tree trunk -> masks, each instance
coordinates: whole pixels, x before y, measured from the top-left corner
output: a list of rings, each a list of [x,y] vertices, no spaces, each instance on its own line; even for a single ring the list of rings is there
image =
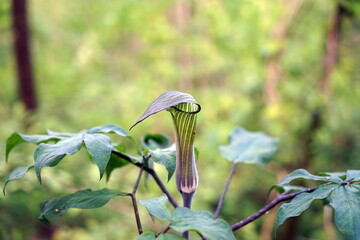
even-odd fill
[[[37,107],[37,103],[34,84],[32,73],[31,58],[29,47],[29,37],[27,17],[27,4],[26,0],[12,0],[12,10],[13,32],[13,37],[14,41],[13,45],[16,58],[16,63],[18,79],[18,86],[19,96],[25,107],[29,112],[34,111]]]

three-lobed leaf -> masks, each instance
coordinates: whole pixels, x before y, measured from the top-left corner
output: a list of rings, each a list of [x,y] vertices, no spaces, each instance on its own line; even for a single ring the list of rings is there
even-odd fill
[[[7,139],[6,150],[6,161],[8,158],[9,154],[13,148],[22,143],[28,143],[39,144],[34,153],[34,159],[35,163],[33,164],[38,179],[41,183],[41,169],[44,167],[51,167],[55,166],[67,155],[72,155],[79,151],[84,144],[95,164],[98,166],[101,178],[106,170],[106,169],[111,157],[111,153],[114,148],[111,143],[111,139],[107,136],[99,133],[114,133],[120,136],[129,137],[125,130],[119,126],[115,125],[101,125],[87,130],[83,130],[77,133],[63,133],[50,130],[47,130],[47,135],[27,135],[18,133],[14,133]],[[13,170],[6,181],[5,185],[10,181],[23,177],[29,169],[27,165]],[[124,164],[117,161],[108,172],[109,174],[113,168],[120,167]],[[130,157],[133,162],[142,161],[137,158]],[[50,141],[55,141],[55,144],[45,144]]]
[[[243,128],[238,126],[232,132],[229,137],[229,145],[220,146],[220,150],[223,157],[228,160],[235,163],[239,163],[239,162],[251,164],[256,164],[263,165],[268,163],[272,158],[278,147],[278,139],[269,136],[261,132],[252,132],[248,131]]]

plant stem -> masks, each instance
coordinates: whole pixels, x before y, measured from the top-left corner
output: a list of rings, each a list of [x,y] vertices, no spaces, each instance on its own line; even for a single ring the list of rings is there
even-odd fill
[[[214,214],[214,219],[218,218],[219,215],[225,198],[225,196],[229,187],[231,180],[235,172],[235,171],[237,164],[238,163],[234,163],[229,173],[228,178],[225,185],[221,196],[218,203],[216,210]]]
[[[183,202],[183,206],[188,208],[191,209],[192,198],[193,198],[195,192],[191,192],[193,193],[180,193],[182,194]]]
[[[147,171],[154,179],[157,184],[163,192],[166,196],[167,194],[168,199],[172,205],[176,208],[179,206],[177,202],[164,185],[154,170],[150,169]]]
[[[183,206],[188,208],[191,209],[192,198],[193,198],[195,192],[190,193],[186,193],[182,192],[181,195],[182,193],[183,202]],[[189,239],[189,232],[187,232],[189,231],[185,232],[181,235],[186,239]]]
[[[289,194],[286,192],[280,195],[274,199],[269,203],[261,209],[252,215],[243,220],[239,221],[239,222],[232,225],[232,231],[235,231],[254,221],[255,220],[265,214],[274,207],[281,202],[286,201],[292,199],[298,195],[305,192],[309,193],[314,191],[317,187],[313,187],[305,190]]]
[[[144,168],[143,170],[143,166],[140,170],[138,177],[134,186],[133,189],[132,193],[130,193],[127,195],[131,197],[134,210],[135,217],[137,225],[139,235],[141,235],[143,232],[141,222],[139,215],[137,203],[136,198],[136,192],[138,188],[141,178]]]
[[[145,166],[143,163],[137,162],[133,162],[127,155],[123,154],[122,153],[115,150],[112,150],[112,153],[127,161],[140,168],[141,168],[152,176],[159,187],[165,195],[167,195],[168,198],[170,202],[175,208],[179,206],[177,202],[174,198],[166,188],[154,170]]]
[[[191,209],[192,198],[195,192],[190,193],[186,193],[182,192],[181,194],[183,199],[183,207],[187,207],[187,208]],[[189,239],[189,231],[185,231],[187,232],[183,232],[182,237],[186,238],[184,239]]]

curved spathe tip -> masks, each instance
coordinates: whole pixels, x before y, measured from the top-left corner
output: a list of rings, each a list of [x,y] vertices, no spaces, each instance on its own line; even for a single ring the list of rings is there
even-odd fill
[[[200,112],[201,108],[201,107],[196,101],[193,97],[192,95],[185,93],[177,91],[169,91],[162,94],[156,99],[153,101],[142,115],[130,128],[130,130],[139,123],[147,118],[152,115],[164,110],[167,110],[173,107],[179,111],[184,111],[176,107],[176,106],[182,103],[189,103],[196,104],[198,108],[194,111],[189,112],[187,113],[194,114]]]

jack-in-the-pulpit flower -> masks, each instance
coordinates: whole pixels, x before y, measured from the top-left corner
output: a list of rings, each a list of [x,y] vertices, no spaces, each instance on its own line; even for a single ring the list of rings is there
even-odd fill
[[[200,106],[190,94],[188,94],[176,91],[170,91],[162,94],[157,99],[153,101],[145,112],[131,128],[148,117],[163,110],[167,110],[171,113],[175,129],[176,141],[176,182],[178,190],[181,192],[184,200],[184,206],[190,207],[191,203],[191,199],[193,194],[197,188],[198,184],[198,176],[195,159],[194,148],[194,142],[196,127],[197,113],[201,110]]]

